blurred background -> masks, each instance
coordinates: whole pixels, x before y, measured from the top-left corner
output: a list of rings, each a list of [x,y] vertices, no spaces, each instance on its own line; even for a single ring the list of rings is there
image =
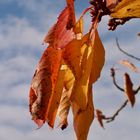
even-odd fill
[[[54,140],[58,139],[63,140],[74,140],[75,138],[73,130],[71,112],[69,116],[69,125],[67,129],[63,131],[56,127],[54,130],[50,129],[46,123],[40,130],[36,130],[37,127],[31,119],[28,109],[28,98],[30,83],[37,64],[46,46],[41,45],[44,37],[47,31],[56,20],[60,12],[65,6],[65,0],[14,0],[0,0],[0,140],[13,140],[17,139],[24,140]],[[140,63],[127,57],[119,51],[116,45],[115,38],[118,37],[120,45],[126,51],[136,56],[140,57],[140,39],[137,35],[140,31],[140,19],[134,19],[122,26],[120,26],[114,31],[108,31],[107,23],[109,18],[105,16],[99,26],[99,33],[103,42],[106,52],[106,62],[103,69],[101,77],[96,84],[93,85],[94,103],[96,108],[102,109],[103,113],[109,116],[117,110],[120,105],[124,102],[125,98],[124,94],[114,87],[110,74],[110,68],[115,65],[115,67],[119,69],[116,75],[120,85],[123,86],[123,74],[126,70],[130,74],[136,88],[140,83],[140,74],[131,72],[118,64],[118,60],[124,59],[131,60],[140,70]],[[102,140],[100,139],[109,140],[138,140],[140,137],[140,95],[137,95],[137,100],[133,110],[129,104],[120,114],[115,121],[109,124],[105,124],[105,131],[100,127],[96,119],[94,121],[91,127],[88,140]],[[89,6],[88,0],[76,0],[75,5],[78,18],[82,10]],[[89,16],[87,16],[85,21],[85,32],[88,30],[91,20]]]

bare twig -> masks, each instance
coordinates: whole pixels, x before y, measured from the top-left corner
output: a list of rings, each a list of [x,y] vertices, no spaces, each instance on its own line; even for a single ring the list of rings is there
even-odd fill
[[[117,84],[115,76],[115,72],[114,68],[111,68],[111,75],[113,80],[113,84],[120,90],[123,92],[124,92],[124,89],[122,88]]]
[[[140,86],[135,90],[134,89],[135,96],[140,90]]]
[[[103,114],[102,119],[106,120],[106,123],[109,123],[115,120],[115,119],[119,114],[126,106],[128,103],[128,99],[126,100],[125,101],[113,115],[109,117],[107,117],[104,115]],[[119,86],[116,81],[115,76],[115,72],[114,68],[111,68],[111,74],[113,81],[114,85],[120,90],[123,92],[124,92],[124,89]],[[135,90],[134,91],[135,96],[140,90],[140,86],[138,86],[139,87]]]
[[[105,117],[104,115],[103,119],[106,120],[106,123],[109,123],[115,120],[115,119],[119,114],[126,106],[128,102],[128,100],[126,100],[121,106],[113,115],[114,116],[109,117]]]
[[[116,38],[116,43],[119,50],[126,55],[136,60],[140,61],[140,58],[136,57],[131,54],[130,54],[122,49],[119,44],[118,38]]]

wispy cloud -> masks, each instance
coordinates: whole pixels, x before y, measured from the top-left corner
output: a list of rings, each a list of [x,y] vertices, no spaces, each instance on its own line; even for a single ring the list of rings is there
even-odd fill
[[[48,29],[54,22],[65,3],[61,0],[55,1],[55,2],[43,0],[29,0],[28,2],[25,0],[20,1],[18,0],[1,0],[0,3],[4,6],[8,4],[14,3],[21,9],[24,14],[21,16],[14,14],[9,14],[4,17],[0,19],[0,80],[0,90],[1,88],[0,97],[0,108],[1,112],[0,119],[0,139],[3,140],[25,139],[28,140],[49,139],[56,140],[54,139],[68,140],[75,139],[72,130],[72,121],[69,126],[68,129],[63,132],[57,129],[53,131],[50,130],[47,125],[39,130],[34,130],[36,127],[31,120],[30,115],[28,109],[28,94],[30,82],[35,68],[38,61],[45,47],[41,45],[43,37]],[[110,114],[120,105],[123,101],[125,97],[115,89],[112,83],[109,72],[109,68],[121,58],[123,58],[123,54],[120,53],[117,49],[114,40],[117,33],[118,38],[119,36],[121,46],[133,53],[139,54],[139,47],[140,43],[139,38],[136,37],[137,29],[132,27],[139,25],[139,21],[132,22],[124,27],[120,27],[117,32],[107,32],[107,18],[104,18],[103,22],[99,28],[100,34],[103,40],[106,51],[106,64],[102,73],[101,79],[95,84],[93,89],[94,93],[94,101],[96,106],[102,109],[105,113]],[[89,137],[89,139],[93,139],[116,140],[125,140],[138,139],[139,135],[138,131],[140,128],[140,124],[138,124],[140,113],[139,114],[140,101],[138,96],[137,105],[132,111],[129,106],[118,118],[116,122],[106,126],[107,129],[104,131],[100,129],[96,121],[93,123]],[[84,27],[88,29],[88,21]],[[70,115],[70,122],[72,119],[72,115]],[[122,77],[120,77],[120,78],[122,82]]]

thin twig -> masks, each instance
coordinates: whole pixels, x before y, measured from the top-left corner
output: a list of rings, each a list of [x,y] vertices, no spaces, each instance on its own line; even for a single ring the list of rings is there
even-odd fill
[[[128,99],[126,100],[125,101],[113,115],[109,117],[106,117],[104,114],[102,117],[105,121],[106,119],[106,123],[109,123],[115,120],[115,119],[119,114],[126,106],[128,103]],[[115,72],[114,68],[111,68],[111,74],[113,81],[114,85],[120,90],[123,92],[124,92],[124,89],[119,86],[116,81],[115,76]],[[134,91],[135,96],[140,90],[140,86],[138,86],[139,87],[135,90]]]
[[[134,94],[136,95],[140,90],[140,85],[135,91],[134,89]]]
[[[115,120],[115,119],[119,114],[126,106],[128,102],[128,100],[126,100],[121,106],[113,115],[114,116],[109,117],[105,117],[104,115],[103,119],[106,120],[106,123],[109,123]]]
[[[119,50],[126,55],[136,60],[140,61],[140,58],[136,57],[131,54],[130,54],[122,49],[119,44],[118,38],[116,36],[116,44]]]
[[[122,88],[117,84],[115,76],[115,72],[114,68],[111,68],[111,75],[113,80],[113,84],[120,90],[123,92],[124,92],[124,89]]]

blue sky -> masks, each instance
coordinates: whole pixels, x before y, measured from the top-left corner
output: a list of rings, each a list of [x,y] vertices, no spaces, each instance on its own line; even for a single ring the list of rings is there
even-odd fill
[[[75,138],[72,126],[72,115],[69,116],[69,125],[67,129],[62,132],[61,130],[56,128],[52,131],[46,124],[40,130],[35,130],[36,126],[31,119],[30,113],[28,111],[28,93],[31,79],[41,55],[46,47],[41,45],[44,36],[50,27],[55,21],[59,12],[65,7],[65,0],[25,0],[0,0],[0,80],[0,127],[0,140],[13,140],[17,139],[24,140],[36,140],[41,139],[54,140],[58,139],[65,140],[71,140]],[[140,30],[139,26],[140,24],[140,20],[132,20],[122,27],[121,25],[116,31],[112,32],[107,30],[107,23],[108,17],[105,17],[99,27],[99,32],[103,42],[106,52],[106,62],[100,79],[93,87],[95,107],[101,109],[106,114],[110,115],[124,102],[125,96],[114,87],[112,83],[109,70],[114,64],[121,69],[118,73],[118,80],[120,80],[120,84],[123,85],[122,76],[125,69],[131,74],[133,74],[132,78],[135,83],[140,83],[139,74],[135,74],[120,66],[116,63],[121,59],[130,59],[119,52],[115,44],[115,37],[117,36],[120,41],[120,45],[129,52],[133,53],[137,56],[139,56],[140,50],[140,39],[137,35]],[[95,119],[91,127],[89,138],[88,140],[98,140],[102,139],[107,140],[139,140],[140,124],[140,97],[138,94],[136,106],[132,110],[130,105],[121,112],[121,113],[113,123],[105,125],[106,130],[102,130]],[[76,0],[76,4],[77,18],[84,7],[89,6],[88,1],[84,1]],[[91,18],[87,17],[86,20],[85,27],[87,30]],[[137,61],[133,60],[134,63],[140,68],[140,65]]]

